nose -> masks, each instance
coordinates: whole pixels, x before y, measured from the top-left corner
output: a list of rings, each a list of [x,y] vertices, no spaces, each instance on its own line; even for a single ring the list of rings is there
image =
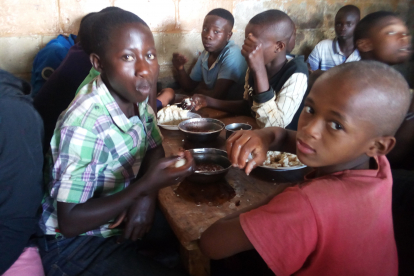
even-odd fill
[[[315,139],[319,139],[321,136],[321,132],[323,125],[323,121],[316,118],[309,120],[303,127],[302,129],[305,135],[311,138]]]
[[[144,78],[148,76],[150,72],[150,67],[148,62],[144,59],[137,59],[135,63],[135,76],[141,77]]]

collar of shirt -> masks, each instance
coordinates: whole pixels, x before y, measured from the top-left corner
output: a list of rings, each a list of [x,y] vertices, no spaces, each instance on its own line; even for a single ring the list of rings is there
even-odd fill
[[[338,39],[337,40],[336,36],[332,42],[332,45],[333,53],[336,54],[343,56],[345,59],[346,57],[340,49]],[[355,48],[353,52],[352,52],[348,58],[349,58],[357,53],[358,53],[359,56],[359,54],[358,50]]]
[[[209,69],[208,65],[209,51],[208,53],[205,49],[203,52],[202,55],[202,65],[206,70],[210,70],[214,68],[216,64],[220,61],[221,58],[227,50],[230,47],[234,45],[234,42],[230,40],[223,49],[220,53],[216,60]]]
[[[103,104],[104,104],[116,126],[126,133],[133,125],[133,122],[137,121],[133,119],[135,116],[131,118],[132,120],[128,119],[118,105],[103,82],[100,75],[99,75],[96,82],[96,92],[99,96]],[[145,123],[147,118],[146,109],[148,98],[143,102],[138,104],[139,115],[142,122],[144,122],[143,126],[145,127]]]

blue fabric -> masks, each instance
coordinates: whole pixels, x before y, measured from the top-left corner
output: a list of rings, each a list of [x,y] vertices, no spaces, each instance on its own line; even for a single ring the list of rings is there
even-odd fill
[[[75,43],[76,35],[71,34],[67,37],[60,35],[55,39],[51,40],[36,56],[33,63],[32,74],[31,79],[32,91],[31,96],[35,97],[40,89],[46,81],[50,75],[61,63],[67,54],[69,50]],[[43,70],[45,72],[42,74]]]
[[[213,89],[218,78],[219,79],[226,79],[235,81],[235,86],[240,84],[244,84],[245,72],[246,74],[247,66],[245,59],[241,54],[241,48],[232,41],[229,41],[220,54],[215,62],[209,70],[208,64],[209,52],[204,50],[198,59],[190,74],[191,79],[198,82],[203,81],[209,89]]]

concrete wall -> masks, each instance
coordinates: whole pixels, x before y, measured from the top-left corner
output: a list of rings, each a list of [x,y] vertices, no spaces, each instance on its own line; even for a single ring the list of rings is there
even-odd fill
[[[48,41],[61,33],[77,33],[80,21],[83,16],[90,12],[98,11],[108,6],[116,6],[134,12],[145,20],[150,27],[154,34],[159,60],[161,67],[160,78],[170,79],[173,73],[171,61],[172,53],[177,51],[194,58],[203,50],[200,37],[201,27],[205,14],[213,8],[222,7],[232,12],[235,18],[235,22],[233,39],[241,46],[244,39],[244,29],[248,21],[256,14],[268,9],[279,9],[289,13],[298,28],[296,46],[293,53],[298,54],[309,54],[316,43],[325,38],[330,38],[334,37],[333,22],[337,10],[345,4],[354,4],[360,8],[363,16],[371,12],[384,9],[398,12],[405,20],[413,6],[414,0],[351,0],[347,1],[329,0],[181,0],[1,0],[0,11],[0,68],[4,69],[26,79],[30,79],[31,66],[35,55]],[[413,19],[408,23],[413,27]]]

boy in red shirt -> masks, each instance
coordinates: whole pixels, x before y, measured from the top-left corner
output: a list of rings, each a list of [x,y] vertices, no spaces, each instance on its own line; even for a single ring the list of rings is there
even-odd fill
[[[315,169],[302,183],[286,189],[278,195],[267,199],[258,206],[244,210],[218,221],[203,233],[200,242],[200,248],[208,256],[214,259],[224,258],[245,250],[256,249],[273,272],[278,275],[398,275],[398,262],[391,215],[391,193],[392,181],[389,163],[384,156],[394,147],[395,140],[393,136],[408,110],[410,96],[408,87],[402,76],[392,68],[380,63],[364,61],[344,64],[329,70],[316,81],[305,102],[305,106],[300,116],[297,132],[278,128],[267,128],[255,131],[238,131],[227,140],[227,151],[234,166],[244,169],[248,175],[252,169],[265,160],[268,149],[296,153],[301,162]],[[250,153],[254,157],[246,162]]]

